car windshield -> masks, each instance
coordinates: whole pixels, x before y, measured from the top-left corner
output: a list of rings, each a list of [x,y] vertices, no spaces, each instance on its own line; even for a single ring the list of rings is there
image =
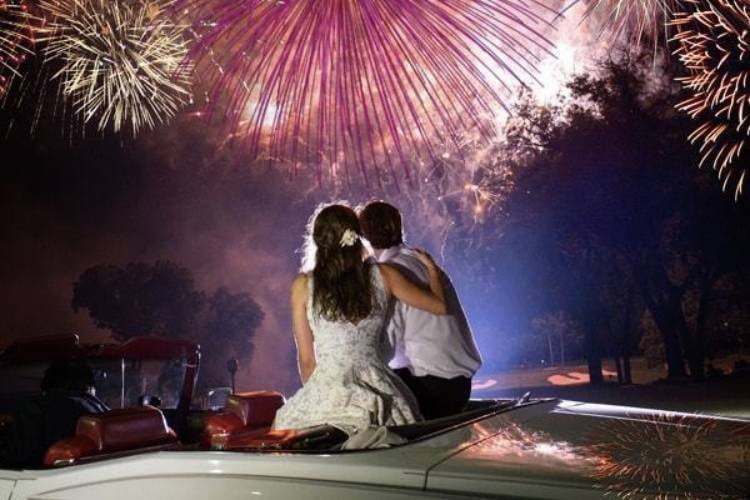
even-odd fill
[[[143,397],[158,398],[161,409],[174,409],[178,406],[187,362],[183,358],[170,360],[91,359],[84,360],[94,371],[96,395],[112,409],[126,408],[139,405]],[[4,381],[0,386],[0,413],[8,413],[19,400],[39,394],[42,380],[49,363],[35,363],[13,364],[0,367],[0,379]]]

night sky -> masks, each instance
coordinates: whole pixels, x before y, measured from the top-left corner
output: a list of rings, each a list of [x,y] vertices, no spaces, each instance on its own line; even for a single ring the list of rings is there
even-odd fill
[[[256,354],[252,368],[276,366],[287,359],[292,348],[287,309],[288,286],[297,268],[299,256],[294,253],[301,243],[304,225],[316,197],[300,194],[301,177],[291,181],[276,169],[254,164],[251,169],[228,150],[217,154],[197,123],[163,129],[133,141],[113,136],[74,141],[73,146],[56,131],[29,139],[27,134],[13,132],[0,146],[2,152],[1,189],[3,249],[0,267],[1,339],[3,344],[19,336],[75,332],[87,340],[100,339],[107,334],[96,329],[84,310],[75,315],[71,309],[72,283],[84,269],[96,264],[123,264],[133,261],[172,260],[192,270],[198,288],[211,290],[224,285],[232,291],[248,291],[265,310],[265,320],[256,337]],[[288,373],[274,372],[279,384],[287,383]]]
[[[86,341],[106,340],[108,333],[95,327],[84,309],[75,314],[71,308],[72,284],[84,269],[99,264],[123,265],[129,262],[168,259],[193,271],[197,288],[210,291],[223,286],[234,292],[248,292],[262,307],[266,316],[254,338],[255,348],[252,360],[241,360],[243,388],[293,387],[299,383],[292,363],[294,351],[288,309],[288,287],[299,267],[301,246],[308,217],[317,203],[342,198],[358,204],[372,197],[385,197],[405,204],[408,241],[440,253],[440,230],[446,222],[438,212],[438,201],[403,190],[400,194],[367,189],[335,190],[332,185],[319,184],[310,171],[290,177],[285,170],[262,162],[249,162],[246,150],[219,143],[221,130],[193,117],[184,117],[172,125],[142,134],[136,139],[113,135],[67,138],[61,134],[59,124],[52,120],[32,135],[17,120],[0,146],[2,153],[1,183],[3,251],[0,267],[0,346],[22,336],[76,332]],[[517,315],[504,313],[518,297],[509,278],[502,310],[486,311],[487,290],[477,286],[473,276],[462,274],[448,254],[442,262],[453,274],[480,343],[497,339],[497,330],[522,320]],[[8,113],[2,126],[8,129]],[[420,203],[420,210],[409,209]]]
[[[105,340],[108,333],[95,328],[86,311],[72,312],[72,285],[83,270],[95,265],[169,259],[192,270],[198,288],[210,291],[223,286],[234,292],[248,292],[264,309],[265,319],[256,335],[253,360],[242,360],[241,382],[245,388],[287,388],[299,383],[293,368],[293,350],[288,307],[288,287],[299,266],[302,238],[306,221],[316,203],[342,198],[358,204],[373,197],[390,199],[406,209],[408,242],[424,247],[442,258],[441,263],[452,273],[482,349],[495,349],[505,333],[525,327],[524,294],[515,288],[516,274],[489,290],[449,255],[440,255],[442,231],[450,221],[445,218],[445,203],[422,193],[411,194],[406,183],[400,193],[379,191],[372,186],[350,190],[317,181],[311,171],[289,176],[285,170],[251,158],[244,149],[226,140],[226,127],[190,115],[190,108],[172,123],[130,138],[127,132],[118,135],[87,129],[85,138],[78,132],[71,133],[70,121],[49,105],[38,127],[32,131],[33,97],[19,110],[7,105],[0,110],[0,194],[3,247],[0,262],[0,347],[21,336],[76,332],[85,340]],[[543,100],[551,100],[572,72],[584,69],[584,60],[604,44],[579,23],[583,6],[558,23],[554,41],[558,44],[557,57],[542,61],[540,67],[545,89],[535,88]],[[496,306],[489,310],[484,306],[491,299]]]

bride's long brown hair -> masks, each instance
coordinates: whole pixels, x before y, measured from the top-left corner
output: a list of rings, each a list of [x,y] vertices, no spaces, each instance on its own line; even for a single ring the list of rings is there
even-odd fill
[[[313,287],[313,309],[327,320],[356,322],[368,316],[372,309],[372,295],[370,275],[371,265],[363,262],[363,248],[360,225],[356,213],[347,206],[339,204],[318,207],[308,226],[307,251],[307,268],[312,267]],[[347,229],[357,235],[353,242],[341,242]],[[310,258],[314,252],[314,262]]]

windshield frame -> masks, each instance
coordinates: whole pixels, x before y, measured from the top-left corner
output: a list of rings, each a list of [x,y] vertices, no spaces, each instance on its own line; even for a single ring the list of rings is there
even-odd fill
[[[63,334],[61,335],[49,335],[17,340],[0,353],[0,367],[37,362],[44,363],[62,359],[107,360],[105,359],[120,360],[121,367],[125,365],[125,360],[172,360],[185,358],[185,369],[178,402],[172,422],[175,431],[181,436],[187,426],[187,420],[197,379],[200,360],[200,345],[191,341],[171,338],[151,336],[136,336],[122,343],[96,344],[82,344],[77,334]]]

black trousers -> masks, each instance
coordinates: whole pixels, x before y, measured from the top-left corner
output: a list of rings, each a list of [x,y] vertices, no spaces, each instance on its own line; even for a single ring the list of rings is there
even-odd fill
[[[429,375],[420,377],[415,376],[406,368],[394,370],[414,394],[418,402],[423,417],[428,420],[456,414],[461,412],[469,399],[471,390],[471,378],[461,376],[449,379],[442,378]]]

